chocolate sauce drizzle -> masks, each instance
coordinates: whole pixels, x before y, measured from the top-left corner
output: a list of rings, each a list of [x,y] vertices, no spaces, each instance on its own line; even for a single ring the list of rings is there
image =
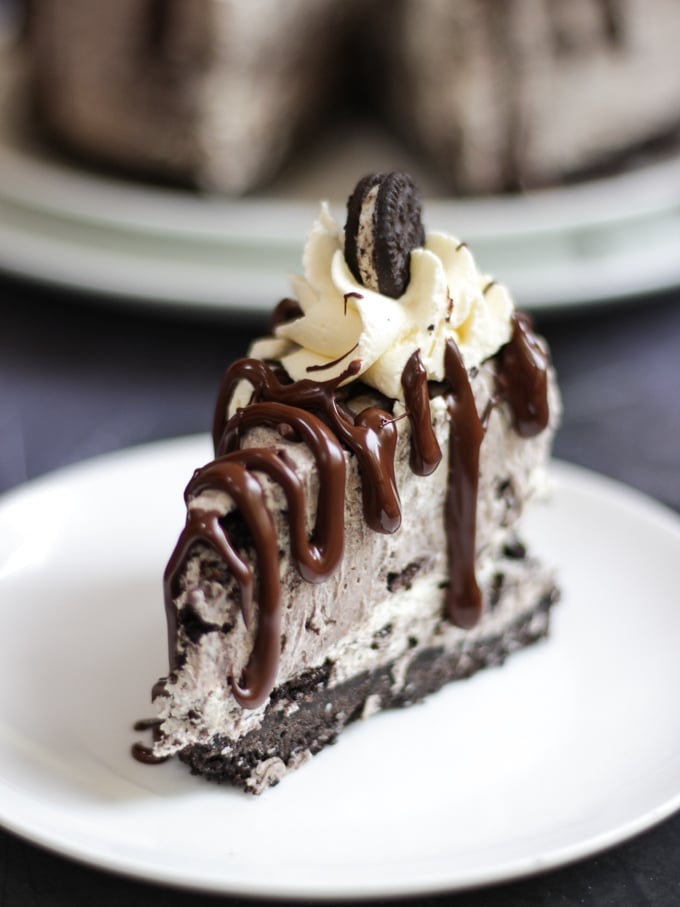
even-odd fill
[[[418,350],[411,355],[403,371],[401,381],[404,392],[405,405],[411,428],[410,468],[415,475],[424,476],[432,474],[442,460],[442,453],[434,431],[431,416],[429,400],[429,388],[426,371]]]
[[[456,625],[466,629],[473,627],[481,616],[482,598],[475,571],[476,521],[480,448],[485,433],[476,406],[468,375],[458,348],[452,340],[448,340],[445,349],[445,374],[449,389],[445,396],[450,423],[448,474],[444,513],[448,560],[449,579],[445,597],[445,612],[449,620]]]
[[[368,407],[355,415],[336,393],[338,388],[346,379],[354,377],[361,368],[360,360],[353,360],[338,377],[322,382],[306,379],[287,384],[282,383],[272,367],[257,359],[242,359],[233,364],[226,372],[218,399],[213,426],[213,442],[218,456],[238,447],[241,434],[247,428],[258,424],[256,413],[251,413],[252,404],[259,401],[284,403],[300,410],[302,420],[315,413],[330,427],[341,450],[344,443],[357,457],[362,485],[364,516],[370,528],[377,532],[392,533],[399,528],[401,521],[400,503],[394,471],[397,431],[391,414],[375,406]],[[254,388],[250,406],[238,410],[227,422],[226,413],[236,387],[241,380],[247,380]]]
[[[270,330],[273,335],[277,327],[301,317],[304,313],[296,299],[286,297],[277,304],[272,313],[270,321]]]
[[[527,438],[537,435],[548,425],[549,413],[547,382],[549,355],[543,340],[534,332],[532,323],[528,315],[517,311],[513,313],[513,332],[510,342],[501,349],[498,355],[497,396],[508,402],[513,418],[513,428],[520,437]]]
[[[132,746],[131,751],[133,756],[136,760],[145,764],[152,765],[160,764],[168,760],[168,757],[161,757],[154,755],[153,748],[136,741]],[[136,722],[133,726],[134,731],[144,731],[151,730],[153,734],[153,738],[154,742],[158,741],[161,736],[160,731],[161,719],[143,719]]]
[[[361,481],[364,517],[372,530],[392,534],[401,525],[401,508],[394,470],[397,435],[394,416],[375,405],[353,413],[340,386],[359,372],[361,363],[354,359],[338,377],[326,381],[300,380],[291,383],[276,365],[247,357],[234,363],[225,374],[216,405],[212,435],[217,459],[195,473],[184,492],[187,504],[209,490],[223,491],[231,498],[250,535],[258,572],[258,609],[253,648],[242,677],[229,679],[235,699],[243,708],[254,708],[265,702],[275,682],[280,652],[281,594],[277,536],[257,473],[265,473],[284,490],[289,514],[291,559],[305,582],[325,582],[337,568],[344,552],[345,448],[356,456]],[[482,598],[475,574],[476,521],[480,450],[491,410],[505,401],[510,409],[514,430],[524,438],[539,434],[548,424],[547,374],[548,354],[527,316],[515,312],[511,341],[498,353],[495,394],[480,419],[466,368],[453,340],[446,344],[444,394],[450,421],[449,454],[443,530],[446,534],[449,576],[445,597],[446,619],[465,629],[475,625],[481,614]],[[243,622],[250,629],[255,621],[253,569],[231,542],[221,512],[195,505],[188,509],[187,522],[166,569],[164,581],[171,672],[177,667],[177,612],[173,600],[179,595],[181,570],[198,542],[213,547],[238,585]],[[409,359],[401,376],[407,415],[411,425],[410,469],[418,476],[430,475],[443,458],[432,424],[429,382],[418,350]],[[309,537],[305,523],[304,490],[289,454],[270,448],[240,448],[247,431],[265,425],[308,446],[320,475],[316,521]],[[246,380],[252,388],[249,405],[226,417],[237,385]],[[133,753],[143,761],[154,761],[152,750],[137,743]]]

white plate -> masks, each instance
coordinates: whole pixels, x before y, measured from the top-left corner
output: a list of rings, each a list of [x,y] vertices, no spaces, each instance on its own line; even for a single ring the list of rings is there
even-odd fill
[[[652,825],[680,807],[680,754],[677,563],[680,556],[680,520],[662,507],[621,486],[571,466],[555,464],[555,499],[532,514],[527,533],[537,549],[559,566],[564,593],[549,640],[466,682],[448,687],[417,708],[376,716],[345,731],[339,742],[259,798],[206,783],[175,762],[149,768],[129,756],[133,720],[149,715],[148,689],[166,667],[166,645],[159,577],[183,520],[181,491],[195,466],[211,458],[208,440],[202,437],[158,444],[102,458],[35,482],[6,496],[0,505],[0,599],[4,652],[0,664],[0,822],[35,842],[97,866],[169,884],[221,892],[290,897],[385,896],[453,889],[514,878],[594,853]]]
[[[18,61],[0,47],[0,270],[121,299],[220,311],[267,313],[289,289],[286,274],[300,270],[302,246],[322,198],[328,198],[339,221],[344,223],[344,201],[359,175],[375,169],[406,168],[414,172],[426,194],[426,225],[460,235],[470,243],[481,267],[509,285],[521,307],[543,311],[623,299],[680,285],[680,156],[618,176],[560,189],[464,201],[442,197],[430,174],[373,123],[342,123],[262,195],[237,201],[117,179],[71,165],[28,137]]]

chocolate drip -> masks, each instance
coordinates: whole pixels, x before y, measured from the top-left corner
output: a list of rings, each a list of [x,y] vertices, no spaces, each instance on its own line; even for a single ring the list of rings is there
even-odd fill
[[[160,757],[155,755],[152,748],[140,742],[135,742],[131,748],[131,754],[136,760],[145,764],[152,765],[160,764],[167,761],[168,757]],[[160,737],[160,719],[144,719],[136,722],[133,726],[134,730],[139,731],[151,730],[153,733],[153,739],[155,743]]]
[[[458,348],[452,340],[447,340],[445,354],[445,376],[450,389],[445,395],[450,419],[448,481],[444,513],[449,569],[449,583],[446,591],[445,606],[448,620],[465,629],[475,626],[481,614],[482,600],[475,573],[476,535],[476,520],[480,448],[485,433],[478,414],[468,375]]]
[[[447,540],[449,578],[445,599],[446,616],[453,624],[467,629],[475,625],[481,615],[482,599],[475,572],[476,521],[480,449],[485,430],[477,410],[468,374],[457,346],[448,339],[445,352],[446,400],[450,421],[448,476],[444,515],[444,529]],[[412,429],[411,468],[416,474],[427,475],[434,471],[441,459],[441,452],[432,424],[426,371],[418,351],[409,358],[402,376],[406,405]]]
[[[343,299],[343,313],[346,317],[347,313],[347,308],[349,300],[353,298],[359,300],[363,298],[362,294],[355,291],[351,291],[344,294]]]
[[[420,356],[420,351],[415,351],[409,359],[404,369],[401,380],[404,392],[406,408],[411,427],[411,442],[410,465],[412,471],[417,475],[423,476],[432,474],[441,461],[442,453],[433,428],[430,409],[427,373]]]
[[[235,448],[196,473],[184,492],[188,501],[209,489],[222,490],[231,497],[252,537],[259,569],[259,610],[253,651],[244,672],[243,683],[230,677],[234,696],[242,707],[255,708],[265,701],[274,683],[279,663],[281,594],[277,539],[272,518],[265,501],[262,487],[252,472],[264,472],[281,486],[286,496],[289,511],[292,559],[303,578],[309,582],[325,581],[339,565],[343,553],[344,525],[345,461],[341,446],[325,425],[312,414],[282,404],[266,403],[240,410],[235,418],[241,430],[251,424],[276,426],[289,425],[308,446],[314,455],[319,473],[320,487],[316,521],[311,540],[307,538],[303,489],[297,474],[281,455],[269,449],[237,449],[240,430],[225,437],[225,448]],[[177,615],[173,600],[179,594],[178,581],[181,569],[192,545],[200,540],[212,546],[223,560],[239,585],[242,616],[247,627],[254,623],[252,568],[237,554],[220,522],[219,512],[190,508],[186,526],[166,570],[166,597],[171,663],[176,649]]]
[[[303,316],[303,311],[296,299],[286,297],[277,304],[272,314],[270,322],[270,330],[273,335],[277,327]]]
[[[330,369],[340,364],[345,359],[349,357],[358,347],[360,343],[356,342],[352,348],[334,360],[327,363],[307,366],[306,371],[308,373],[319,372]]]
[[[537,435],[547,427],[549,420],[549,409],[547,389],[547,379],[549,356],[543,341],[533,331],[531,320],[526,314],[515,311],[513,315],[513,331],[511,341],[498,353],[497,392],[499,398],[508,402],[513,416],[513,428],[520,437],[527,438]]]
[[[327,580],[340,563],[343,551],[344,527],[345,461],[342,448],[328,428],[316,417],[284,404],[274,403],[260,403],[240,411],[237,417],[239,430],[225,437],[225,445],[232,451],[201,471],[189,486],[191,494],[199,494],[201,490],[217,486],[220,471],[230,462],[241,462],[247,470],[265,472],[281,486],[286,496],[290,526],[291,556],[299,572],[307,582],[318,583]],[[238,434],[252,425],[278,427],[283,424],[291,426],[301,440],[307,444],[315,459],[319,477],[319,493],[316,511],[317,515],[312,537],[308,539],[305,521],[305,505],[302,484],[293,467],[284,460],[282,455],[268,449],[255,448],[238,450]]]
[[[235,698],[243,707],[254,708],[264,700],[274,682],[278,661],[280,614],[280,586],[278,576],[278,559],[270,556],[277,551],[277,541],[272,518],[265,502],[262,486],[239,462],[222,463],[218,474],[212,477],[217,487],[229,494],[242,516],[251,534],[261,570],[259,576],[259,608],[258,627],[251,656],[242,679],[230,678]],[[219,512],[189,509],[186,526],[170,559],[165,577],[166,611],[168,615],[169,644],[172,655],[171,666],[176,667],[174,650],[177,630],[177,617],[171,600],[179,594],[178,582],[180,570],[192,546],[199,541],[211,546],[223,560],[239,585],[243,618],[247,628],[252,625],[254,616],[253,599],[253,570],[237,553],[219,522]],[[202,479],[200,470],[195,478]]]
[[[244,426],[244,415],[250,408],[240,410],[227,422],[225,416],[238,381],[245,380],[254,386],[252,402],[263,401],[281,402],[300,409],[307,415],[315,412],[324,419],[339,440],[346,445],[357,457],[362,485],[364,516],[369,527],[375,531],[393,534],[401,525],[401,509],[394,471],[394,453],[396,449],[397,429],[390,414],[376,407],[368,407],[356,415],[336,399],[337,388],[347,378],[356,374],[360,367],[358,360],[352,361],[340,376],[321,382],[305,379],[289,384],[282,384],[272,369],[260,360],[244,359],[236,362],[227,370],[219,396],[213,426],[213,439],[218,455],[237,446],[234,437],[239,435]]]

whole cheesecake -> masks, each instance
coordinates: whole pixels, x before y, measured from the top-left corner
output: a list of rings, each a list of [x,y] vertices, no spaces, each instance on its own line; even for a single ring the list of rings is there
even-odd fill
[[[407,174],[389,173],[362,178],[351,197],[344,232],[323,205],[302,256],[306,276],[292,279],[294,296],[276,306],[272,336],[256,341],[247,357],[228,366],[217,400],[213,430],[216,459],[196,470],[186,489],[187,521],[164,574],[170,669],[152,690],[159,717],[138,726],[154,728],[154,746],[135,745],[137,758],[153,762],[176,754],[196,772],[258,793],[337,738],[346,724],[387,708],[412,704],[451,680],[462,679],[545,636],[558,594],[552,569],[535,559],[522,541],[519,521],[527,503],[541,493],[561,405],[548,351],[502,285],[478,271],[468,247],[453,236],[423,230],[418,192]]]

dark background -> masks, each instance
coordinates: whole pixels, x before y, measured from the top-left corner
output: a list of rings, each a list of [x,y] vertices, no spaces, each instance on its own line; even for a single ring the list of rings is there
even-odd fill
[[[98,454],[154,440],[208,431],[216,388],[228,361],[244,353],[253,336],[266,332],[267,324],[235,313],[209,317],[190,311],[165,313],[157,307],[98,299],[0,277],[0,491],[64,465]],[[616,477],[680,511],[680,291],[599,307],[573,307],[535,321],[551,344],[565,403],[564,423],[556,441],[556,456]],[[572,866],[511,884],[455,895],[413,899],[411,903],[495,907],[499,905],[680,905],[680,813],[655,828],[623,845]],[[253,902],[167,890],[78,865],[0,831],[0,906],[7,907],[102,904],[163,905],[178,907]]]

